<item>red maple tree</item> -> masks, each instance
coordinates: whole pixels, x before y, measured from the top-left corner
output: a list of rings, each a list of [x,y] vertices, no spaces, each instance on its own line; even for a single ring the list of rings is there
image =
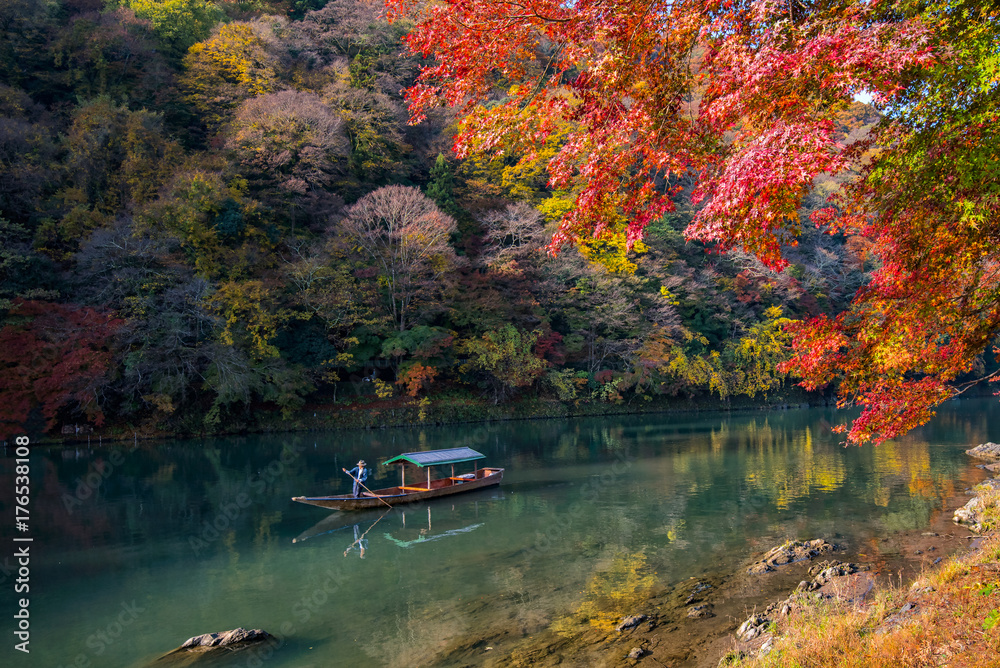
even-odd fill
[[[110,339],[123,321],[96,310],[80,306],[16,299],[7,319],[9,324],[0,329],[0,438],[4,438],[22,428],[33,408],[38,408],[45,420],[45,430],[53,429],[63,408],[77,410],[97,425],[102,424],[104,417],[99,401],[99,392],[111,362]]]
[[[691,238],[752,252],[773,269],[785,267],[781,247],[795,244],[803,225],[798,211],[817,174],[858,173],[833,209],[812,219],[822,228],[867,237],[880,268],[846,313],[794,325],[796,357],[785,366],[813,389],[837,381],[842,405],[857,403],[865,408],[847,436],[853,442],[888,439],[930,419],[934,406],[962,389],[954,383],[967,373],[1000,330],[997,157],[990,140],[997,128],[995,45],[998,34],[996,10],[963,0],[923,3],[778,0],[452,0],[439,3],[386,0],[391,13],[412,15],[417,27],[408,37],[410,48],[431,60],[407,95],[415,120],[431,106],[444,103],[459,108],[463,118],[454,144],[457,154],[508,152],[530,162],[557,132],[566,138],[548,164],[551,187],[576,196],[549,248],[626,227],[629,240],[639,239],[646,224],[670,209],[683,184],[693,180],[691,198],[699,208],[686,234]],[[870,95],[886,114],[874,133],[844,145],[836,132],[837,114],[861,93]]]

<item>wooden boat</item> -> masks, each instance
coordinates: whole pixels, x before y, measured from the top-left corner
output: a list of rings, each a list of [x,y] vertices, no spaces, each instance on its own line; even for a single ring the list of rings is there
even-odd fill
[[[401,470],[401,482],[398,486],[367,491],[360,498],[349,494],[343,495],[315,497],[292,497],[293,501],[330,509],[347,510],[361,510],[416,502],[484,488],[500,484],[504,472],[503,468],[488,467],[480,468],[475,465],[474,472],[456,475],[454,466],[459,463],[474,462],[486,458],[483,454],[466,447],[439,450],[404,453],[383,462],[383,466],[399,463]],[[407,485],[405,475],[405,464],[410,464],[427,470],[426,480]],[[451,476],[431,479],[431,467],[451,465]]]

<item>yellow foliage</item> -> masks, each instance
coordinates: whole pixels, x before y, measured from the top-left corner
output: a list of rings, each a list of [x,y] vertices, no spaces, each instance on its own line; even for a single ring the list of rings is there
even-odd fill
[[[173,47],[182,50],[187,48],[195,42],[207,36],[212,26],[225,17],[220,7],[214,3],[203,0],[125,0],[122,4],[133,10],[137,17],[148,20],[157,36]]]
[[[574,206],[574,196],[564,191],[560,191],[554,193],[549,197],[541,201],[536,208],[542,213],[547,223],[561,220],[564,216],[570,212]]]
[[[660,291],[660,295],[670,304],[675,306],[680,304],[679,298],[664,286],[661,286]]]
[[[267,50],[267,43],[251,24],[237,22],[221,26],[213,37],[190,47],[183,61],[186,70],[181,79],[181,85],[187,91],[186,100],[197,108],[208,122],[216,125],[225,121],[229,112],[246,99],[272,92],[276,86],[277,77],[274,67],[277,61]]]
[[[374,386],[376,394],[379,399],[385,399],[390,397],[394,394],[391,385],[380,379],[375,379]]]
[[[248,347],[252,356],[258,359],[279,357],[279,351],[272,341],[277,336],[279,325],[293,317],[301,317],[286,309],[278,309],[273,302],[271,290],[258,280],[241,282],[226,282],[221,284],[218,289],[208,300],[208,304],[224,318],[225,325],[220,337],[223,342],[233,346],[240,342]]]
[[[766,393],[778,386],[785,375],[777,371],[777,365],[790,357],[791,336],[785,331],[785,327],[793,321],[781,316],[782,308],[774,306],[767,309],[764,314],[767,319],[750,327],[746,336],[742,337],[734,349],[734,356],[739,373],[735,375],[733,392],[753,397],[757,392]]]
[[[614,557],[610,566],[605,570],[595,573],[588,582],[585,593],[585,597],[572,616],[558,621],[553,625],[553,629],[562,635],[573,635],[575,623],[587,621],[592,626],[603,631],[611,631],[622,617],[633,612],[637,602],[654,586],[655,576],[649,572],[645,555],[640,552],[635,554],[621,554]]]
[[[629,250],[625,230],[623,228],[614,232],[606,232],[597,238],[581,239],[578,246],[580,253],[590,261],[602,266],[611,272],[633,274],[637,268],[636,264],[630,260],[630,253],[642,254],[648,251],[648,246],[638,239]]]
[[[730,394],[729,381],[722,368],[720,355],[714,351],[706,355],[691,354],[658,326],[645,341],[639,352],[641,360],[655,363],[658,372],[690,389],[706,388],[724,398]],[[683,328],[682,335],[686,344],[695,341],[704,345],[708,345],[708,340]]]
[[[143,395],[142,399],[153,405],[158,410],[169,415],[175,411],[176,407],[174,406],[172,398],[167,394],[151,394],[149,395]]]
[[[572,125],[563,123],[539,145],[510,137],[499,151],[483,153],[474,150],[459,168],[467,180],[480,190],[513,199],[538,204],[549,194],[548,181],[548,164],[562,148]],[[565,199],[566,206],[573,207],[573,197]],[[555,219],[561,218],[561,213]]]

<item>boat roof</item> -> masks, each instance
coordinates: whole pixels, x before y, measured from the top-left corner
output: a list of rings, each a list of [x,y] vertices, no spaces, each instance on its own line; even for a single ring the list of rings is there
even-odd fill
[[[449,464],[471,461],[485,458],[484,454],[467,447],[425,451],[404,453],[390,459],[382,464],[386,465],[400,461],[406,461],[420,467]]]

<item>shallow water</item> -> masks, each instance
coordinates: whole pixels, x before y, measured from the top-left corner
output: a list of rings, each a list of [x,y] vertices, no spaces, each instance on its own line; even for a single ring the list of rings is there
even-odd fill
[[[269,630],[283,640],[278,651],[232,653],[217,666],[427,666],[449,663],[449,652],[469,643],[501,647],[543,629],[611,615],[626,593],[671,586],[692,577],[734,569],[750,555],[788,539],[821,537],[858,548],[887,533],[925,527],[943,500],[982,477],[963,452],[969,445],[1000,438],[989,422],[1000,410],[992,399],[949,403],[928,427],[883,447],[843,448],[828,427],[840,419],[830,410],[818,409],[736,415],[642,416],[519,422],[330,434],[290,434],[91,447],[39,448],[31,452],[31,530],[19,535],[13,524],[14,452],[8,449],[0,463],[3,558],[13,565],[13,536],[32,536],[30,570],[31,654],[13,651],[11,613],[3,614],[4,666],[138,666],[148,664],[193,635],[244,626]],[[468,445],[488,455],[487,464],[507,468],[502,487],[383,513],[338,514],[288,501],[291,496],[349,492],[342,470],[364,457],[371,465],[401,452]],[[371,488],[396,485],[398,472],[394,466],[368,481]],[[0,572],[4,601],[13,601],[16,573]]]

